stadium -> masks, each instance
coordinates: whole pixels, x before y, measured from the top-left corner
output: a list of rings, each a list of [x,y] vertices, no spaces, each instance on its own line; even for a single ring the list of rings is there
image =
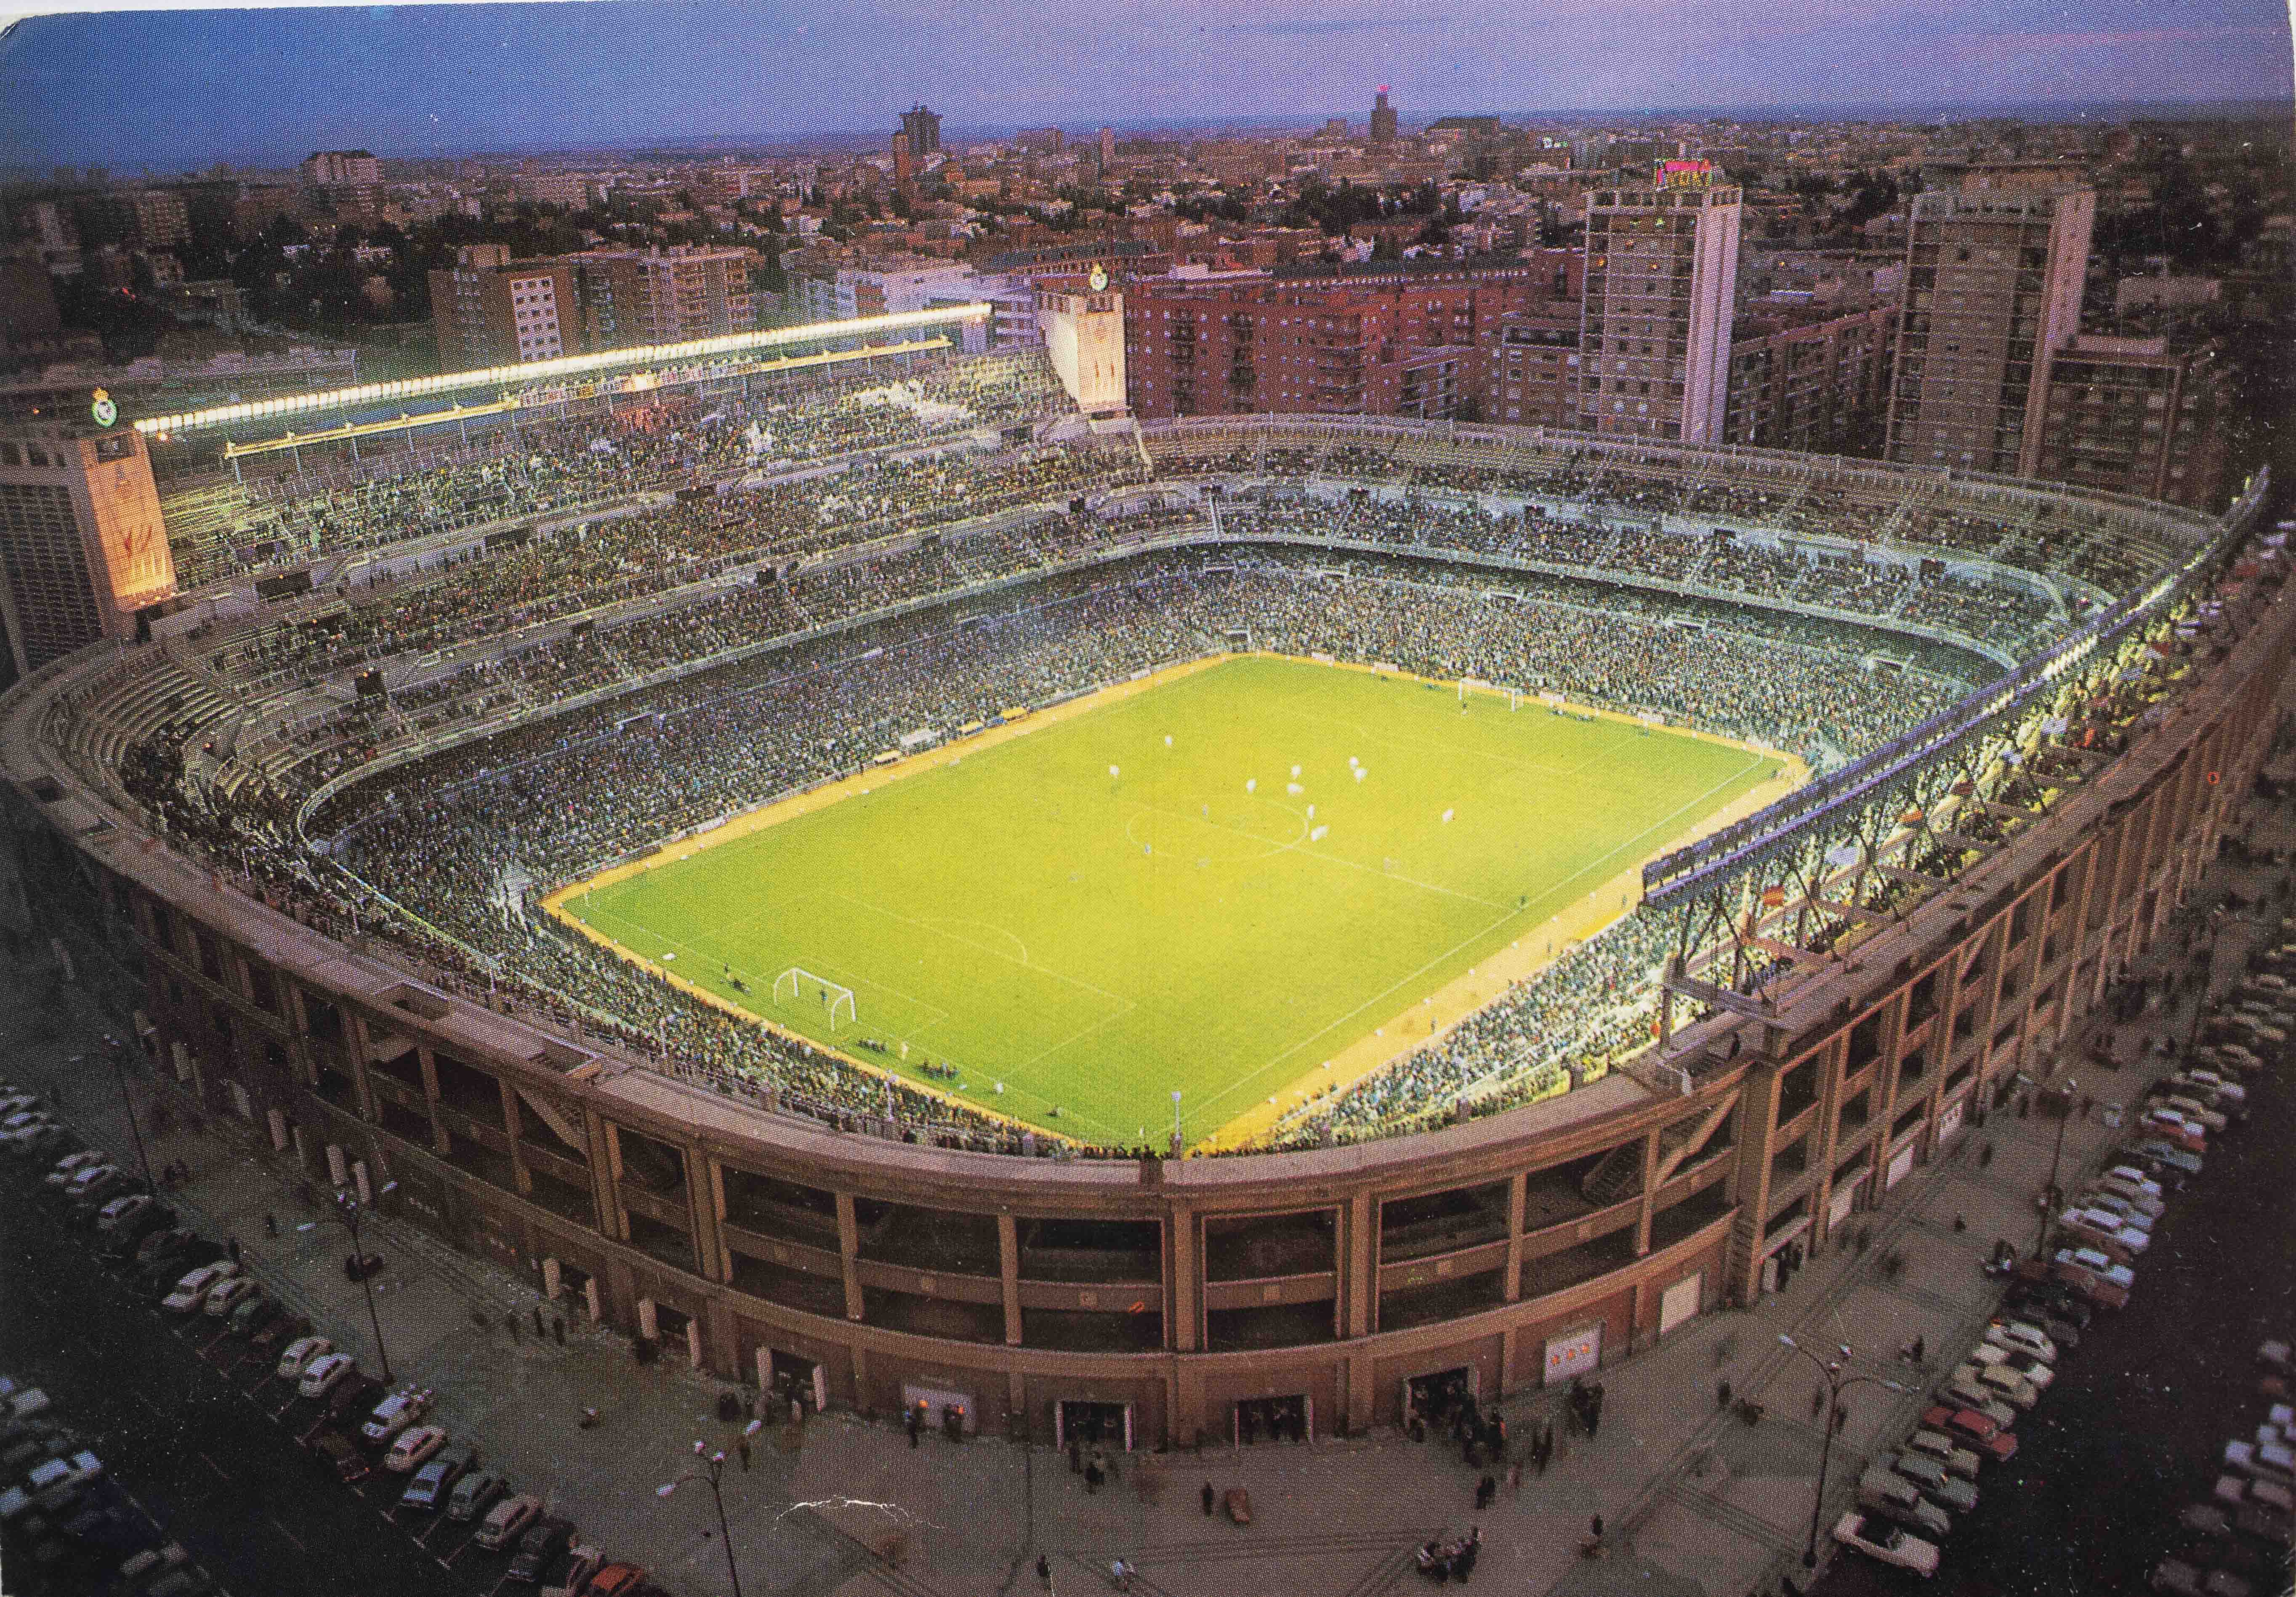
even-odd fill
[[[2053,485],[1855,461],[1445,422],[1267,415],[1143,424],[1082,411],[1045,349],[965,352],[980,307],[129,421],[153,471],[181,594],[125,637],[45,665],[0,699],[10,925],[111,997],[161,1074],[318,1180],[352,1185],[609,1323],[720,1374],[880,1414],[923,1402],[970,1429],[1178,1441],[1360,1432],[1448,1385],[1490,1396],[1571,1377],[1762,1291],[2024,1085],[2165,922],[2271,741],[2291,630],[2261,479],[2219,517]]]

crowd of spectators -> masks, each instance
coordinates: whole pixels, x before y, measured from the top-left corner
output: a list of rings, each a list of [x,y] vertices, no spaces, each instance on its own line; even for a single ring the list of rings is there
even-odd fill
[[[1476,457],[1427,435],[1406,447],[1256,435],[1160,440],[1152,469],[1133,445],[987,450],[972,440],[904,457],[869,454],[1043,409],[1041,365],[949,363],[906,386],[847,384],[650,406],[606,438],[595,417],[527,430],[521,451],[332,487],[291,507],[311,546],[340,549],[596,502],[637,484],[718,489],[440,554],[439,563],[212,640],[206,663],[220,679],[324,676],[416,654],[432,662],[384,701],[356,703],[259,779],[222,795],[161,734],[132,747],[119,775],[172,835],[322,924],[382,913],[444,978],[602,1027],[677,1064],[824,1118],[884,1118],[946,1142],[1018,1149],[1003,1123],[741,1020],[552,925],[534,906],[540,893],[709,822],[866,763],[914,727],[953,728],[1233,644],[1388,663],[1439,677],[1471,676],[1715,730],[1831,765],[1881,745],[1994,668],[1971,651],[1889,632],[1906,623],[2021,654],[2064,619],[2043,587],[1839,540],[1849,529],[2078,568],[2083,581],[2148,570],[2141,541],[2087,540],[2062,528],[1867,504],[1824,484],[1702,482],[1564,449]],[[1525,1100],[1611,1063],[1646,1036],[1660,933],[1630,916],[1412,1055],[1287,1119],[1285,1141],[1346,1141]],[[456,722],[501,729],[347,789],[320,812],[313,830],[341,838],[346,876],[303,856],[293,807],[320,783]],[[1175,528],[1202,536],[1214,526],[1242,553],[1173,550],[1078,567]],[[1245,479],[1204,511],[1155,494],[1198,471]],[[568,715],[537,713],[673,667],[684,674]],[[793,647],[776,640],[859,619],[858,627]],[[1688,524],[1699,518],[1759,522],[1765,531]],[[1031,586],[984,593],[981,584],[1035,573]],[[1878,650],[1914,670],[1870,668]]]
[[[905,357],[898,369],[758,379],[710,392],[667,388],[573,414],[562,407],[488,425],[472,440],[408,457],[375,445],[367,455],[248,479],[237,523],[209,546],[176,550],[180,578],[188,587],[241,571],[381,546],[510,520],[553,515],[667,487],[861,454],[895,450],[1032,422],[1058,407],[1059,384],[1040,354],[1001,354],[985,356]]]

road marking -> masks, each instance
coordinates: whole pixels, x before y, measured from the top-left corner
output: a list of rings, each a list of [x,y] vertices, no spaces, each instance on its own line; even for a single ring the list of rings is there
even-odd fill
[[[226,1471],[203,1452],[197,1452],[196,1456],[219,1478],[227,1480],[231,1478]]]
[[[308,1549],[307,1544],[275,1517],[270,1517],[270,1522],[278,1531],[281,1536],[294,1544],[300,1550],[308,1552]]]

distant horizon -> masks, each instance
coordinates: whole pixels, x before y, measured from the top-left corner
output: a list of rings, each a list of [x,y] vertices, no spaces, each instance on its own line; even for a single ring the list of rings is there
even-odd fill
[[[1572,108],[1554,110],[1439,111],[1399,121],[1406,136],[1445,117],[1495,117],[1505,125],[1538,121],[1565,124],[1641,119],[1664,122],[1737,120],[1754,127],[1800,121],[1821,126],[1939,126],[1962,121],[1998,120],[2048,125],[2092,120],[2107,126],[2171,112],[2224,121],[2270,117],[2296,108],[2296,90],[2278,100],[2242,95],[2203,99],[1897,106],[1887,115],[1842,105]],[[853,149],[889,143],[895,128],[854,127],[768,135],[701,132],[611,143],[477,146],[408,153],[365,145],[283,144],[297,153],[234,160],[221,155],[172,169],[120,167],[107,161],[58,161],[12,170],[0,163],[0,182],[46,182],[53,169],[102,168],[115,176],[194,177],[222,166],[236,172],[290,172],[317,149],[359,148],[384,161],[442,161],[718,154],[742,151],[784,156],[824,144]],[[1006,142],[1018,134],[1055,126],[1079,144],[1103,126],[1111,127],[1119,139],[1144,133],[1190,133],[1313,131],[1334,117],[1363,124],[1365,116],[1340,111],[1143,118],[1113,123],[1083,121],[973,125],[942,117],[946,144]]]
[[[1335,12],[1333,0],[1140,0],[1122,9],[1047,12],[1018,0],[597,0],[583,4],[400,5],[336,10],[137,12],[27,18],[0,37],[0,170],[100,166],[123,172],[288,166],[312,149],[365,147],[394,159],[720,145],[756,148],[889,138],[900,109],[921,101],[942,111],[957,143],[1028,127],[1308,128],[1336,114],[1360,124],[1382,83],[1410,126],[1448,114],[1530,119],[1926,121],[1997,116],[2056,121],[2115,108],[2280,108],[2296,101],[2287,9],[2277,0],[2090,0],[2076,18],[2056,0],[1935,0],[1918,12],[1855,0],[1705,0],[1694,12],[1674,0],[1555,0],[1532,12],[1508,0],[1386,0],[1378,12]]]

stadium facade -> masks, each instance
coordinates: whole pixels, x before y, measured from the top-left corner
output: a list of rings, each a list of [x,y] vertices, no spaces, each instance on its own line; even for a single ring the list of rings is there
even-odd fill
[[[1848,611],[1700,584],[1758,504],[1818,539],[1827,505],[1865,506],[1873,539],[1944,569],[1908,528],[1985,525],[1987,553],[1963,564],[2005,570],[2021,529],[2097,581],[2053,640],[2021,643],[1961,709],[1829,774],[1795,804],[1652,869],[1651,908],[1680,924],[1650,1050],[1532,1102],[1365,1141],[1214,1159],[1012,1157],[859,1112],[800,1115],[786,1102],[431,958],[370,919],[315,913],[177,813],[162,827],[116,774],[157,735],[222,763],[209,801],[229,802],[234,669],[209,635],[96,646],[40,671],[0,700],[7,846],[0,854],[0,924],[127,1016],[156,1075],[313,1179],[390,1195],[398,1212],[623,1331],[660,1340],[725,1379],[791,1384],[862,1412],[962,1407],[966,1426],[1049,1437],[1071,1424],[1121,1422],[1138,1444],[1272,1433],[1300,1416],[1318,1436],[1399,1421],[1418,1382],[1462,1380],[1486,1397],[1556,1380],[1651,1347],[1689,1318],[1771,1290],[1808,1249],[1839,1246],[1885,1191],[2058,1068],[2059,1045],[2164,928],[2271,743],[2292,632],[2278,555],[2250,543],[2260,493],[2220,520],[2101,495],[1911,469],[1498,429],[1220,420],[1114,433],[1070,420],[1065,444],[1142,466],[1098,501],[1154,504],[1146,528],[1015,573],[949,560],[947,586],[833,622],[806,611],[808,637],[1176,549],[1202,563],[1287,542],[1316,560],[1396,558],[1398,550],[1269,531],[1233,513],[1251,486],[1283,477],[1349,504],[1411,478],[1483,493],[1526,462],[1586,497],[1603,481],[1673,495],[1636,536],[1673,537],[1688,513],[1706,540],[1692,569],[1653,577],[1589,563],[1568,574],[1633,588],[1636,602]],[[517,706],[398,755],[400,782],[438,759],[568,708]],[[1406,553],[1478,581],[1544,569],[1536,555],[1426,545]],[[306,822],[392,761],[354,748],[297,798]],[[1860,625],[1981,656],[1983,638],[1917,622],[1900,599]],[[836,560],[914,556],[914,532]],[[2087,540],[2077,561],[2035,529],[2062,525]]]

